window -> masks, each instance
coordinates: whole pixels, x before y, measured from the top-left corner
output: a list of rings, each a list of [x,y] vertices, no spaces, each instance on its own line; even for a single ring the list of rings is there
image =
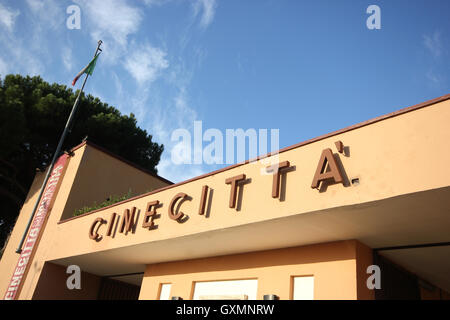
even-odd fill
[[[299,276],[293,278],[293,300],[313,300],[314,298],[314,276]]]
[[[226,300],[256,300],[257,292],[257,279],[251,279],[249,280],[239,280],[217,281],[195,282],[193,301],[194,300],[213,300],[217,299]]]
[[[171,284],[161,284],[160,287],[160,295],[159,299],[162,300],[170,300]]]

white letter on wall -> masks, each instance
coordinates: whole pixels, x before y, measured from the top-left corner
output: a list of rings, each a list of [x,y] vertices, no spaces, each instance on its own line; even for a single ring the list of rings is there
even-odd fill
[[[369,289],[373,290],[374,288],[377,289],[381,289],[381,271],[378,265],[369,265],[366,272],[369,274],[371,274],[367,280],[366,284]]]
[[[66,285],[69,290],[77,289],[81,289],[81,271],[79,266],[75,265],[71,265],[67,267],[66,273],[71,275],[67,278]]]

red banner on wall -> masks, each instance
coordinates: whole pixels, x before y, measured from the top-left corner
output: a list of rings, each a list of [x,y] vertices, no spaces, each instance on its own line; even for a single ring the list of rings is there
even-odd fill
[[[40,232],[48,214],[50,206],[52,205],[56,191],[62,179],[65,167],[69,156],[65,154],[59,158],[55,164],[49,179],[46,185],[41,199],[22,249],[19,259],[4,297],[4,300],[14,300],[17,294],[35,245],[39,238]]]

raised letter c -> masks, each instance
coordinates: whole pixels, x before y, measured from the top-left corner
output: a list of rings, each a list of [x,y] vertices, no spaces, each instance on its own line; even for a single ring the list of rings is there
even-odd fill
[[[184,213],[180,211],[178,213],[174,213],[174,208],[179,199],[184,199],[188,198],[188,195],[184,193],[178,193],[172,200],[170,203],[169,208],[169,217],[174,220],[176,220],[178,221],[184,217]]]
[[[93,240],[97,240],[98,242],[103,237],[98,234],[98,228],[104,223],[106,223],[106,220],[103,219],[99,217],[100,218],[96,218],[92,224],[89,230],[89,238]],[[99,225],[96,229],[97,224],[99,224]]]

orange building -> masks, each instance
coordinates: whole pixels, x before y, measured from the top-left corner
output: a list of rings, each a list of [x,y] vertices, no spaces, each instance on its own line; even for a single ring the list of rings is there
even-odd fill
[[[89,142],[85,142],[60,158],[49,182],[20,254],[16,251],[37,197],[44,174],[37,174],[0,262],[0,293],[4,299],[140,299],[151,300],[179,298],[186,299],[379,299],[450,299],[450,171],[448,167],[450,134],[450,94],[442,97],[389,114],[286,148],[257,160],[238,164],[176,184],[149,173]],[[104,201],[109,195],[125,195],[130,190],[138,196],[74,217],[74,210]],[[76,267],[81,271],[80,288],[69,288],[69,277],[77,274]]]

